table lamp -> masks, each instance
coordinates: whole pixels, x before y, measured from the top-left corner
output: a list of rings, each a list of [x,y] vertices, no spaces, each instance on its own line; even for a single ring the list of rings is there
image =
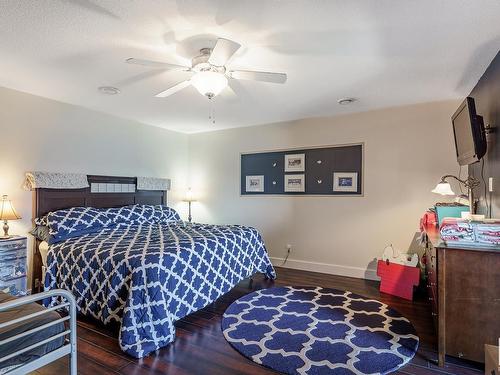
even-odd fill
[[[4,221],[3,229],[4,231],[4,235],[0,237],[0,239],[7,239],[11,237],[8,232],[9,228],[8,224],[8,220],[16,220],[21,218],[16,212],[13,206],[11,201],[9,200],[7,195],[3,195],[0,204],[0,220]]]
[[[184,202],[188,202],[188,222],[192,223],[191,222],[192,220],[191,209],[191,203],[196,201],[196,200],[193,196],[193,194],[191,188],[189,188],[186,193],[185,199],[183,199]]]
[[[436,193],[442,195],[457,195],[453,191],[447,179],[452,178],[456,180],[463,185],[468,189],[469,209],[471,215],[475,213],[474,204],[473,189],[481,184],[476,178],[470,177],[466,178],[468,179],[462,180],[455,176],[451,175],[446,175],[441,178],[441,180],[431,192]]]

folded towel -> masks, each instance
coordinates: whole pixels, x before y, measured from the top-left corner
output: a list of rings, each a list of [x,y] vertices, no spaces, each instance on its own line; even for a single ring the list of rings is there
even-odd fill
[[[440,227],[440,232],[441,238],[445,241],[452,241],[471,242],[475,242],[474,228],[470,221],[452,218],[445,218],[442,223]]]

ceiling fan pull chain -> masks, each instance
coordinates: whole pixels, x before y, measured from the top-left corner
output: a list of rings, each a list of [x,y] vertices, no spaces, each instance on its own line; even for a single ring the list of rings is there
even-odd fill
[[[216,123],[215,108],[215,103],[213,103],[213,98],[209,100],[212,102],[212,124],[215,124]]]
[[[208,117],[210,123],[212,119],[211,106],[212,108],[212,106],[210,98],[208,101]]]
[[[215,124],[216,123],[215,118],[215,107],[213,103],[213,97],[209,97],[209,121],[213,124]]]

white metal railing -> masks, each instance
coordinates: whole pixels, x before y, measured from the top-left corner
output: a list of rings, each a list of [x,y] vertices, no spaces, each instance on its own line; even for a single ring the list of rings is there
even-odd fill
[[[76,303],[74,297],[70,292],[60,289],[53,290],[19,298],[9,301],[0,304],[0,313],[15,308],[49,298],[60,297],[62,302],[55,306],[8,321],[0,324],[0,329],[46,314],[53,311],[65,308],[69,313],[69,315],[18,334],[7,338],[0,341],[0,346],[6,345],[14,341],[48,328],[56,324],[63,323],[69,321],[68,326],[65,331],[55,334],[52,336],[0,358],[0,371],[2,374],[15,375],[20,375],[28,373],[57,360],[66,355],[70,355],[70,375],[77,375],[77,350]],[[65,341],[63,345],[57,349],[47,353],[41,357],[21,365],[10,368],[3,372],[1,369],[3,362],[60,338],[65,337]]]

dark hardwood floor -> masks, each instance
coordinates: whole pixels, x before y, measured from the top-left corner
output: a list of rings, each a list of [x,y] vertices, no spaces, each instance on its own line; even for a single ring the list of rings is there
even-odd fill
[[[187,317],[176,323],[177,337],[175,342],[147,357],[137,360],[122,353],[119,347],[116,334],[90,321],[81,319],[78,325],[78,364],[79,374],[86,375],[117,374],[133,375],[158,374],[275,374],[275,372],[258,365],[239,354],[225,341],[220,328],[222,315],[230,303],[253,290],[270,287],[275,285],[318,286],[347,290],[382,301],[399,311],[413,323],[420,338],[420,346],[417,354],[409,364],[396,373],[399,374],[463,374],[478,375],[484,373],[480,366],[451,358],[447,358],[447,366],[440,369],[437,365],[436,341],[430,309],[426,294],[417,293],[414,302],[384,294],[379,294],[377,282],[345,277],[293,270],[277,267],[278,279],[274,281],[264,280],[263,275],[256,275],[252,284],[246,279],[230,292],[204,309]],[[34,374],[55,374],[62,375],[68,373],[68,360],[64,358],[35,372]]]

